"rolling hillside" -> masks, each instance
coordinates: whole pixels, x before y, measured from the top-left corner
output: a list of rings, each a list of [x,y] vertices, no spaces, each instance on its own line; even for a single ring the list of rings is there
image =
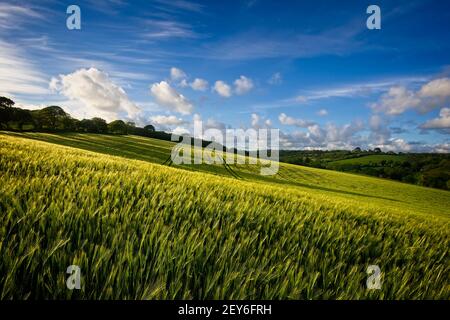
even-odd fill
[[[363,298],[390,299],[450,298],[448,282],[450,267],[448,263],[450,193],[386,180],[280,163],[279,173],[272,177],[259,176],[259,166],[245,165],[200,165],[177,168],[166,165],[172,143],[137,136],[25,134],[0,133],[1,212],[0,285],[1,298],[127,298],[150,299],[154,298],[301,299],[359,299]],[[72,264],[80,265],[83,274],[83,288],[80,292],[67,290],[65,286],[65,269]],[[365,286],[367,265],[378,264],[383,272],[383,290],[368,291]]]
[[[370,163],[378,164],[384,161],[401,162],[407,160],[407,156],[397,155],[370,155],[366,156],[336,161],[329,162],[330,165],[356,165],[354,164],[366,165]]]
[[[408,210],[412,213],[447,215],[450,213],[448,209],[450,204],[449,192],[420,187],[388,180],[313,168],[284,163],[280,163],[279,173],[274,176],[260,176],[260,165],[230,165],[232,172],[223,165],[170,165],[174,167],[181,168],[192,171],[197,171],[234,178],[245,181],[258,181],[292,186],[305,191],[320,191],[322,195],[339,196],[349,200],[356,200],[359,206],[367,203],[404,210]],[[175,143],[156,139],[129,135],[123,136],[92,134],[72,134],[20,133],[5,132],[6,135],[27,138],[96,152],[159,164],[166,164]]]

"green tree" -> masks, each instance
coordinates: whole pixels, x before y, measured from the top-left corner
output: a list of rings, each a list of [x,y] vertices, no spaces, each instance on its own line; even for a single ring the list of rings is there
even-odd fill
[[[125,122],[121,120],[115,120],[108,124],[108,129],[109,133],[122,135],[127,134],[128,131],[127,130],[128,128]]]
[[[61,107],[57,106],[51,106],[38,110],[32,111],[32,114],[36,122],[38,129],[52,131],[59,131],[70,130],[74,129],[74,123],[70,115],[65,112]]]
[[[15,103],[14,102],[14,101],[8,98],[4,97],[0,97],[0,129],[7,129],[8,127],[8,122],[10,121],[11,117],[12,108]]]
[[[108,127],[107,122],[103,119],[98,117],[94,117],[91,121],[92,121],[94,127],[95,133],[107,133],[108,131]]]

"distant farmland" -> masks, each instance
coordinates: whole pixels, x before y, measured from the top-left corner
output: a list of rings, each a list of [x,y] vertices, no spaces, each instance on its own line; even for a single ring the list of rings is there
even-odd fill
[[[450,243],[450,195],[448,191],[427,188],[381,179],[280,163],[279,173],[272,177],[259,176],[259,166],[243,165],[206,165],[171,167],[166,165],[173,143],[144,137],[85,134],[24,134],[0,133],[1,216],[0,231],[0,299],[72,298],[81,299],[182,299],[446,299],[450,299],[448,251]],[[66,268],[74,263],[82,269],[82,291],[70,291],[65,287]],[[379,265],[383,274],[381,290],[366,290],[366,270],[369,265]]]
[[[371,164],[369,163],[379,164],[383,161],[387,161],[400,162],[405,161],[409,158],[407,156],[399,155],[370,155],[366,156],[348,159],[329,162],[329,165],[333,166],[334,165],[356,165],[354,164],[364,165]]]

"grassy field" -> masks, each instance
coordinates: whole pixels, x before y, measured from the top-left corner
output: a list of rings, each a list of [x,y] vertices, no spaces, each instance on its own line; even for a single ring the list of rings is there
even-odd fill
[[[233,165],[230,170],[221,165],[201,165],[176,168],[164,165],[173,145],[169,142],[132,136],[24,134],[0,133],[0,173],[2,181],[0,188],[0,299],[16,298],[173,299],[183,298],[260,299],[449,299],[450,193],[391,181],[281,163],[278,175],[270,177],[259,176],[259,166]],[[71,291],[66,288],[66,267],[73,264],[80,265],[82,274],[82,289]],[[366,290],[367,266],[377,264],[383,273],[381,290]]]
[[[385,161],[402,162],[408,159],[406,156],[398,155],[369,155],[361,157],[348,159],[347,159],[329,162],[330,165],[368,165],[369,163],[378,164],[382,162],[383,160]]]

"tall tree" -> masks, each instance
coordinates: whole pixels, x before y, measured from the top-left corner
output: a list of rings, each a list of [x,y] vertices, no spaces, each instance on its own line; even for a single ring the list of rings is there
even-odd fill
[[[127,130],[128,128],[124,121],[120,120],[115,120],[108,124],[108,131],[113,134],[127,134]]]
[[[4,97],[0,97],[0,129],[7,129],[8,127],[8,123],[11,119],[11,110],[15,102],[8,98]]]

